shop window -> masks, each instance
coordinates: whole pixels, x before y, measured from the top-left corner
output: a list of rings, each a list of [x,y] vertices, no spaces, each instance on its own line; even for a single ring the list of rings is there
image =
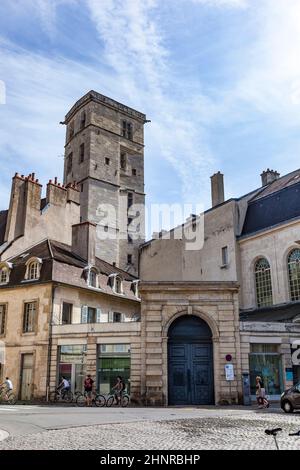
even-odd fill
[[[283,390],[282,367],[282,361],[277,344],[251,344],[249,359],[251,392],[254,396],[256,390],[255,386],[256,382],[256,376],[262,377],[266,393],[271,396],[277,395],[277,396],[281,394]]]
[[[255,264],[255,273],[256,295],[257,307],[263,307],[268,306],[273,304],[272,289],[271,275],[271,271],[269,263],[266,258],[259,258]]]
[[[62,311],[62,324],[71,324],[72,322],[72,314],[73,306],[71,303],[63,302]]]
[[[110,393],[114,384],[115,386],[117,376],[120,375],[123,379],[126,385],[126,390],[130,393],[130,344],[100,344],[98,351],[98,372],[97,376],[98,387],[101,393],[106,394]]]
[[[57,385],[61,380],[63,375],[70,382],[72,393],[77,392],[75,391],[83,392],[84,388],[84,381],[86,374],[86,358],[87,350],[86,345],[61,345],[58,350],[58,368]]]
[[[23,326],[23,333],[30,333],[35,331],[35,327],[37,311],[37,302],[29,302],[24,304]]]
[[[295,301],[300,300],[300,249],[295,249],[290,252],[290,253],[288,257],[288,273],[289,279],[290,297],[292,301]]]

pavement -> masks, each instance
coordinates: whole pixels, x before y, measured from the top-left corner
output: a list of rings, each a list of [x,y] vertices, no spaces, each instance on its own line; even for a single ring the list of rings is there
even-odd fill
[[[10,435],[2,441],[0,432],[0,450],[9,449],[129,449],[139,449],[143,450],[160,449],[172,450],[177,449],[274,449],[274,440],[263,432],[268,428],[280,427],[284,430],[278,436],[279,446],[284,449],[300,449],[300,437],[289,437],[287,433],[299,431],[300,427],[300,413],[285,414],[278,408],[271,408],[267,410],[260,410],[250,407],[213,407],[125,408],[81,408],[56,406],[20,405],[10,406],[2,405],[0,409],[0,428]]]

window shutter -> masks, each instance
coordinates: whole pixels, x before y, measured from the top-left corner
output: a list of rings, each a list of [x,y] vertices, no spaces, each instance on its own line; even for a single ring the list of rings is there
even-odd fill
[[[113,322],[114,311],[113,313],[113,311],[109,311],[108,316],[108,320],[109,322]]]
[[[84,305],[81,308],[81,323],[87,323],[88,321],[88,306]]]
[[[101,312],[100,318],[100,322],[103,323],[107,323],[109,320],[109,313],[107,312]]]
[[[97,308],[96,311],[96,323],[100,323],[101,321],[101,319],[102,313],[100,308]]]
[[[121,322],[125,322],[126,320],[125,314],[123,313],[122,312],[121,318]]]

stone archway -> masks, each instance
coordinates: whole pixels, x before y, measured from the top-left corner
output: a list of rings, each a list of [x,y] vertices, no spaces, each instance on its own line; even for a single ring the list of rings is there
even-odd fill
[[[212,331],[207,323],[202,319],[194,315],[182,315],[174,320],[170,326],[168,332],[168,405],[205,405],[214,403],[213,355]]]

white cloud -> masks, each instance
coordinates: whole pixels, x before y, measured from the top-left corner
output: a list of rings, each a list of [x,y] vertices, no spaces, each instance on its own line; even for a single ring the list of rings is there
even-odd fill
[[[248,6],[248,0],[191,0],[193,3],[206,5],[214,7],[223,7],[240,8],[244,8]]]

